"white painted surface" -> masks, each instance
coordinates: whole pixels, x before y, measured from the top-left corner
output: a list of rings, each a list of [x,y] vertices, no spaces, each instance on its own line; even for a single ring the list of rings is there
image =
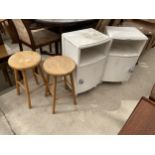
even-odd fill
[[[136,63],[146,43],[147,39],[147,37],[143,34],[136,28],[130,27],[119,27],[107,26],[106,29],[106,33],[112,38],[112,42],[105,70],[103,78],[103,81],[114,82],[119,82],[128,81],[131,75],[134,70]]]
[[[106,31],[109,37],[111,37],[113,39],[128,40],[147,40],[147,37],[136,28],[134,27],[120,27],[110,26],[106,26]]]
[[[78,48],[83,49],[81,48],[86,48],[96,46],[94,45],[99,45],[106,42],[110,40],[111,39],[107,36],[98,31],[97,31],[92,28],[88,28],[90,29],[86,29],[75,31],[62,34],[62,37],[65,37],[67,40],[68,41],[72,44]]]
[[[91,28],[87,29],[81,30],[62,34],[62,51],[63,55],[71,57],[76,63],[77,65],[77,69],[75,74],[75,78],[76,92],[78,94],[86,91],[97,86],[102,80],[104,69],[105,64],[107,56],[111,43],[111,39],[107,36]]]
[[[94,63],[91,63],[91,64],[80,67],[80,65],[77,69],[77,73],[75,78],[76,84],[76,90],[77,94],[80,93],[87,91],[95,87],[102,81],[103,71],[103,67],[105,63],[106,59],[107,58],[105,58],[101,59],[101,60]]]

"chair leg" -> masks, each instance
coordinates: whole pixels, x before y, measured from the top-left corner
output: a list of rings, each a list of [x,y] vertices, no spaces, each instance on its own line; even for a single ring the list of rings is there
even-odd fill
[[[23,47],[21,42],[19,40],[19,47],[20,51],[23,51]]]
[[[25,70],[22,70],[22,72],[24,83],[26,94],[28,98],[28,105],[29,109],[32,108],[31,103],[30,95],[28,83],[26,72]]]
[[[7,68],[7,66],[4,67],[4,72],[6,76],[6,80],[8,81],[10,86],[12,86],[13,85],[10,78]]]
[[[15,79],[16,87],[17,95],[20,95],[20,87],[18,81],[19,81],[18,78],[18,72],[15,68],[14,71]]]
[[[7,67],[8,66],[4,66],[2,70],[3,72],[4,77],[7,83],[8,81],[9,83],[9,85],[12,86],[13,85],[8,72]]]
[[[53,104],[52,113],[55,114],[56,102],[56,94],[57,80],[57,76],[54,76],[53,79],[53,97],[52,95],[53,99]]]
[[[52,52],[52,44],[49,44],[49,48],[51,54]]]
[[[40,53],[43,53],[42,47],[38,48],[40,49]]]
[[[70,75],[70,77],[72,88],[72,93],[73,99],[75,106],[77,104],[76,101],[75,87],[74,83],[73,74],[72,72]]]
[[[62,44],[61,39],[59,42],[60,46],[60,50],[59,54],[62,55]]]
[[[37,85],[39,85],[39,83],[38,79],[36,75],[36,69],[34,67],[32,70],[33,75]]]
[[[55,42],[55,47],[56,55],[59,55],[58,44],[58,42]]]

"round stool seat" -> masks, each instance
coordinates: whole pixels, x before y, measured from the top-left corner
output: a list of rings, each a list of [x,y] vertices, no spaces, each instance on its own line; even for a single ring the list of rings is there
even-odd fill
[[[44,63],[43,66],[44,70],[49,74],[56,76],[66,75],[72,73],[76,66],[75,63],[71,58],[64,56],[55,56],[53,57],[47,58]]]
[[[8,63],[11,67],[15,69],[20,70],[31,68],[36,66],[40,63],[41,59],[40,53],[39,55],[37,52],[31,51],[24,51],[22,52],[17,52],[9,58]]]

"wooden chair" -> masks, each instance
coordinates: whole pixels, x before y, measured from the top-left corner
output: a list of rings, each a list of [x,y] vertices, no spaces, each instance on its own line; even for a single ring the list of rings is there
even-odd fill
[[[9,74],[8,71],[8,64],[7,63],[8,59],[10,56],[7,52],[2,39],[1,36],[0,34],[0,71],[1,69],[3,74],[5,81],[6,79],[6,83],[7,81],[11,87],[13,85]]]
[[[18,36],[20,50],[23,51],[23,47],[22,44],[24,44],[28,46],[34,51],[39,48],[41,53],[46,54],[48,54],[53,55],[52,53],[43,52],[42,47],[48,45],[49,45],[50,51],[52,51],[52,47],[51,46],[54,42],[55,46],[55,52],[54,56],[55,55],[61,54],[58,50],[58,43],[60,40],[60,36],[57,34],[53,32],[49,31],[45,29],[30,30],[30,29],[26,21],[26,20],[17,19],[13,19],[12,21],[17,32]]]

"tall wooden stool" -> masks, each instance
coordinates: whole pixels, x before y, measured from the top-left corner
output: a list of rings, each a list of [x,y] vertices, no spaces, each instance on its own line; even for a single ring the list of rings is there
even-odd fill
[[[39,84],[38,79],[37,77],[41,77],[46,87],[46,79],[44,77],[40,64],[41,60],[41,56],[37,53],[32,51],[24,51],[22,52],[17,52],[9,58],[8,63],[11,68],[13,68],[14,72],[16,85],[17,95],[21,94],[20,93],[20,85],[25,90],[28,100],[28,106],[29,108],[33,107],[31,105],[30,91],[29,90],[28,81],[27,77],[26,70],[31,69],[32,69],[32,71],[34,78],[36,82],[36,84]],[[23,82],[20,82],[18,76],[19,71],[21,71],[23,79]],[[39,71],[41,76],[38,75]],[[46,90],[47,91],[48,91],[47,87]]]
[[[56,92],[57,82],[58,77],[62,77],[66,88],[66,86],[69,86],[71,89],[71,93],[73,97],[74,104],[76,104],[75,85],[74,87],[73,71],[74,71],[76,66],[74,61],[68,57],[64,56],[54,56],[56,57],[51,57],[46,59],[43,65],[43,67],[44,69],[47,74],[47,83],[49,86],[49,79],[50,75],[53,76],[52,90],[51,88],[50,92],[53,98],[53,105],[52,110],[53,114],[55,113],[56,101],[58,98],[56,96]],[[48,93],[48,89],[47,88],[46,93]]]

